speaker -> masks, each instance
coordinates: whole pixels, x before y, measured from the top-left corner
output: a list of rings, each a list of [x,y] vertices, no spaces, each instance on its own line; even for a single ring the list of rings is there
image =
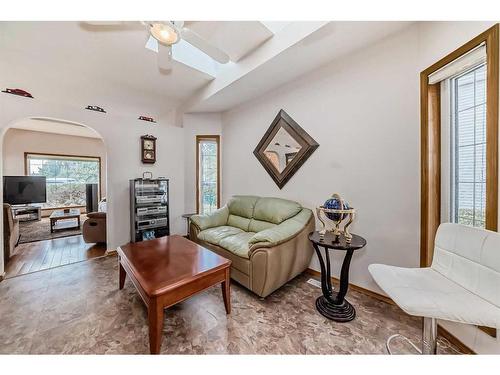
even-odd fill
[[[98,210],[98,199],[99,201],[98,194],[98,184],[86,184],[86,212],[88,213],[93,212],[97,212]]]

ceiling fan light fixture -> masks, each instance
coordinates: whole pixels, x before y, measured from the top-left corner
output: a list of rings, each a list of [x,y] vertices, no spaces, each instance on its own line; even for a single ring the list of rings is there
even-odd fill
[[[162,23],[153,23],[150,28],[150,32],[153,37],[159,42],[163,44],[168,46],[172,45],[176,43],[180,40],[180,36],[176,28],[171,25]]]

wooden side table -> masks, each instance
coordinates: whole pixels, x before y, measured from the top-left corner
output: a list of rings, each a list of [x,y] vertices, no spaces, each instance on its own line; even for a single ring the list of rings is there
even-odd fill
[[[330,232],[326,233],[322,240],[319,233],[320,232],[316,231],[309,234],[309,238],[317,254],[321,270],[321,285],[323,295],[317,298],[316,303],[317,310],[324,316],[329,319],[339,322],[347,322],[353,320],[356,314],[354,307],[345,299],[349,283],[349,272],[350,262],[354,251],[363,248],[366,244],[366,239],[354,234],[350,243],[347,243],[345,237],[341,235],[337,237]],[[340,282],[340,287],[338,292],[333,291],[331,280],[331,270],[329,253],[329,249],[346,251],[341,269]],[[319,248],[324,247],[324,260]]]
[[[191,216],[196,215],[196,213],[187,213],[182,215],[182,218],[185,218],[187,222],[187,233],[184,237],[189,239],[190,225],[190,220]]]

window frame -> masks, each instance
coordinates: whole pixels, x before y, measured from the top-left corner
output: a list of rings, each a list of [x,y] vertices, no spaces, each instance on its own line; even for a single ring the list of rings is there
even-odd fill
[[[63,154],[52,153],[32,152],[24,152],[24,172],[26,176],[30,176],[29,173],[28,156],[33,155],[43,157],[43,156],[52,157],[56,157],[72,159],[76,158],[89,159],[96,159],[98,162],[99,170],[98,199],[101,200],[102,198],[102,161],[100,156],[81,155]],[[76,205],[74,206],[66,206],[50,207],[46,207],[42,208],[42,211],[47,210],[53,210],[69,208],[82,208],[86,205]]]
[[[220,139],[220,135],[196,135],[196,198],[196,210],[197,214],[200,214],[200,165],[200,142],[208,140],[215,141],[217,146],[217,209],[220,208],[221,177],[220,164],[221,156]]]

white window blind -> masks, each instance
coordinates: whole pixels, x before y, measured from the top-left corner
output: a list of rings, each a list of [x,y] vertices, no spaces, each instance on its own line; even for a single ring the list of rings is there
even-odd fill
[[[451,217],[454,222],[479,227],[485,227],[486,181],[486,65],[482,64],[451,79],[452,101],[451,105],[452,111],[451,148],[452,172]]]
[[[483,43],[455,60],[442,68],[429,75],[428,80],[429,84],[434,84],[444,80],[461,74],[469,70],[474,67],[486,62],[486,45]]]

